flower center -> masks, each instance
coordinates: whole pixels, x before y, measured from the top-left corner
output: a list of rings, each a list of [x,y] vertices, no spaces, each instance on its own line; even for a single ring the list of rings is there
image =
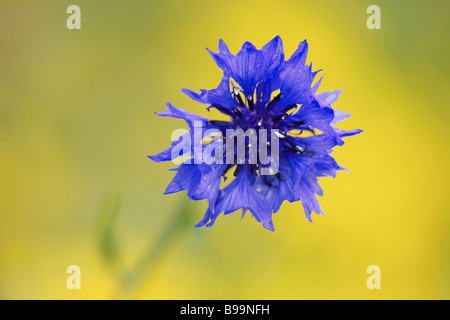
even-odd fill
[[[271,98],[267,101],[257,100],[258,94],[256,89],[254,95],[249,94],[245,95],[240,87],[234,86],[230,93],[235,103],[231,110],[218,105],[209,106],[215,108],[231,117],[231,121],[223,121],[211,120],[209,125],[213,125],[221,131],[225,142],[231,128],[236,131],[240,129],[245,132],[243,140],[239,141],[232,147],[235,151],[239,148],[239,144],[244,144],[245,152],[245,159],[238,160],[234,152],[234,160],[232,163],[228,164],[223,173],[225,182],[227,172],[232,168],[236,166],[234,173],[236,177],[241,170],[243,166],[247,166],[253,176],[261,175],[267,185],[273,187],[277,187],[278,183],[275,181],[283,179],[284,175],[281,171],[277,171],[271,176],[262,175],[260,171],[262,167],[267,166],[267,162],[261,161],[260,152],[261,145],[267,148],[263,151],[271,158],[273,135],[277,138],[277,152],[294,153],[300,155],[306,154],[306,147],[298,144],[295,139],[291,134],[292,130],[297,130],[300,134],[305,130],[313,131],[305,121],[292,121],[289,117],[302,107],[296,104],[283,107],[278,105],[282,100],[284,95],[280,92],[275,92],[271,94]],[[256,143],[248,136],[254,134],[259,139]],[[255,147],[256,148],[256,160],[254,156]],[[224,146],[224,154],[228,147]],[[236,135],[233,132],[233,137],[228,136],[233,139]],[[279,155],[272,155],[279,158]],[[264,142],[259,140],[264,138]]]

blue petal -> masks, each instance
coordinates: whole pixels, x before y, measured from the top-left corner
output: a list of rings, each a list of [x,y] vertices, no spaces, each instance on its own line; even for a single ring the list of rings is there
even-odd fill
[[[254,45],[249,42],[245,42],[236,56],[232,55],[223,41],[219,41],[219,54],[208,50],[216,63],[224,72],[224,76],[234,79],[243,89],[245,95],[253,95],[257,85],[259,82],[263,83],[270,82],[278,72],[284,61],[284,55],[282,41],[278,35],[268,43],[259,51]]]
[[[233,54],[231,54],[227,46],[224,41],[221,39],[219,41],[219,53],[216,53],[211,51],[207,48],[206,48],[218,66],[224,71],[224,75],[230,77],[232,72],[231,70],[231,66],[232,62],[235,57]]]
[[[260,200],[262,199],[261,194],[253,187],[254,183],[249,171],[248,166],[244,165],[239,173],[231,183],[223,189],[223,193],[218,200],[217,207],[217,211],[227,214],[243,208],[248,208],[253,213],[263,212]]]
[[[320,155],[316,157],[316,161],[310,170],[315,176],[320,177],[324,177],[331,176],[334,178],[336,177],[336,173],[338,170],[342,170],[343,168],[337,164],[335,160],[331,156],[327,155]]]
[[[277,36],[269,42],[261,49],[262,55],[262,67],[265,68],[265,72],[271,75],[278,72],[280,67],[284,62],[284,53],[282,40],[280,36]]]
[[[270,231],[274,232],[275,230],[273,222],[271,217],[262,221],[263,227]]]
[[[311,87],[315,73],[312,72],[312,67],[311,65],[307,67],[305,65],[308,49],[308,45],[305,39],[299,46],[292,56],[284,65],[284,67],[281,71],[277,80],[278,86],[283,97],[279,102],[274,110],[281,109],[287,106],[295,104],[302,104],[310,102],[312,99],[312,91]]]
[[[163,111],[161,112],[157,112],[156,114],[163,117],[169,117],[181,119],[185,120],[185,121],[192,129],[193,125],[193,121],[200,121],[204,123],[210,122],[208,121],[211,120],[207,118],[194,113],[189,112],[183,109],[175,107],[170,103],[166,103],[168,110]]]
[[[251,94],[252,96],[258,82],[264,74],[264,69],[263,71],[261,52],[257,50],[255,46],[249,42],[245,42],[241,49],[236,56],[236,58],[231,66],[231,77],[240,85],[243,90],[245,95]]]
[[[321,107],[317,100],[307,104],[302,105],[300,109],[297,113],[292,116],[287,118],[290,121],[294,122],[301,121],[305,121],[307,125],[311,127],[319,130],[326,134],[331,136],[336,137],[338,145],[342,145],[343,141],[331,125],[331,123],[334,118],[334,112],[332,108],[326,107]]]
[[[208,212],[211,221],[206,226],[212,226],[220,213],[228,214],[240,209],[246,209],[250,211],[257,221],[261,222],[266,229],[273,231],[274,229],[272,221],[272,212],[269,207],[264,207],[264,201],[261,193],[257,191],[255,184],[255,180],[253,179],[247,166],[243,166],[236,178],[226,187],[221,191],[217,200],[215,213],[212,211]]]
[[[323,75],[313,86],[312,88],[312,92],[315,93],[318,89],[320,86],[323,79]]]
[[[295,181],[300,181],[304,175],[314,163],[315,159],[308,157],[300,157],[295,154],[291,154],[290,156],[289,154],[289,161],[291,169],[291,173]]]
[[[194,200],[209,199],[210,207],[213,212],[215,211],[215,203],[218,196],[220,185],[221,180],[221,176],[227,164],[217,165],[212,165],[210,166],[201,164],[199,168],[201,172],[201,176],[199,180],[195,184],[191,184],[188,191],[188,196]]]
[[[329,92],[323,92],[316,94],[316,97],[322,106],[332,106],[330,105],[337,101],[338,97],[342,94],[343,90],[341,89],[339,90],[337,90]]]
[[[171,146],[160,153],[155,155],[151,155],[147,157],[153,161],[156,162],[171,161],[175,160],[172,156],[172,151],[175,146],[181,143],[184,145],[180,145],[181,152],[180,152],[179,156],[185,155],[189,156],[192,150],[191,149],[192,142],[190,132],[186,132],[185,134],[181,136],[178,140],[173,141]],[[185,150],[189,150],[189,154],[184,154],[183,151]]]
[[[305,65],[308,52],[308,45],[307,40],[303,40],[299,45],[297,49],[286,63],[286,67],[285,71],[288,72],[294,71],[294,70],[303,68]]]
[[[332,152],[332,148],[337,145],[337,140],[334,136],[330,136],[325,134],[319,134],[314,136],[304,137],[290,137],[291,140],[297,145],[303,146],[304,145],[307,152],[311,152],[315,154],[329,154]]]
[[[172,160],[172,157],[171,157],[173,146],[172,146],[157,154],[148,156],[152,161],[156,162],[160,162]]]
[[[314,162],[313,159],[305,157],[300,157],[296,154],[292,153],[284,153],[280,158],[279,172],[284,176],[280,179],[274,175],[272,176],[266,176],[262,178],[269,181],[272,186],[267,186],[266,189],[262,188],[264,196],[264,207],[269,207],[273,213],[278,211],[284,201],[294,202],[299,200],[295,193],[293,191],[296,184],[301,180],[303,176],[309,169]]]
[[[164,194],[168,194],[175,193],[181,191],[187,190],[191,185],[196,185],[200,180],[201,176],[201,172],[196,164],[182,164],[178,167],[177,172],[164,193]]]
[[[316,197],[303,179],[296,187],[296,191],[300,198],[300,200],[304,208],[306,219],[307,217],[308,221],[312,222],[311,215],[312,211],[318,214],[323,213],[319,203],[318,202]]]
[[[232,97],[230,93],[229,83],[230,81],[229,77],[224,76],[221,81],[219,85],[216,89],[208,90],[201,89],[201,93],[200,94],[188,89],[182,89],[183,94],[184,93],[194,100],[198,102],[206,104],[217,105],[227,110],[229,115],[234,107],[235,107],[236,103]]]
[[[356,135],[363,132],[363,130],[359,129],[348,130],[344,130],[337,128],[335,128],[336,132],[338,132],[339,133],[341,137],[346,137]]]
[[[303,179],[305,183],[309,188],[312,192],[318,195],[323,196],[323,190],[320,186],[318,182],[317,176],[311,171],[308,171],[303,177]]]
[[[213,217],[211,209],[208,207],[207,211],[206,211],[204,216],[202,220],[194,226],[197,227],[197,228],[205,226],[208,222],[209,221],[213,219]]]
[[[333,126],[344,120],[345,120],[351,117],[351,114],[344,112],[340,110],[334,109],[334,118],[332,122],[331,123]]]

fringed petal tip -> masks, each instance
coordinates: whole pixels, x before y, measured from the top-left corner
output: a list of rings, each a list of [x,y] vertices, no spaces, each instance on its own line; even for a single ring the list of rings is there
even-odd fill
[[[161,157],[160,154],[155,154],[157,155],[151,155],[147,156],[149,159],[153,161],[158,163],[164,161],[160,159],[162,158]]]
[[[312,217],[312,213],[314,213],[318,215],[322,215],[326,217],[326,216],[320,207],[315,209],[308,208],[304,206],[304,211],[306,219],[310,222],[313,223]]]
[[[336,170],[346,171],[350,173],[352,173],[350,170],[340,165],[338,165],[338,169]]]
[[[199,228],[204,227],[207,223],[208,219],[209,220],[208,218],[205,222],[202,218],[202,220],[193,226],[196,228]]]
[[[275,230],[274,225],[272,219],[268,219],[262,222],[263,223],[263,227],[268,230],[274,232]]]
[[[205,96],[207,92],[208,91],[204,89],[200,89],[200,93],[198,93],[192,90],[186,88],[182,88],[184,89],[181,89],[182,93],[183,93],[193,100],[202,103],[206,104],[209,102],[205,101]]]
[[[358,129],[354,129],[352,130],[346,131],[341,135],[342,137],[353,136],[361,133],[365,131],[364,130]]]
[[[247,208],[243,208],[242,210],[241,219],[240,217],[241,220],[245,217],[246,213],[248,210]]]
[[[208,207],[207,211],[206,211],[204,216],[201,221],[194,225],[195,228],[200,228],[205,226],[207,227],[211,227],[213,226],[218,215],[214,215],[212,212],[210,207]]]
[[[334,128],[334,130],[338,136],[342,138],[352,136],[359,134],[363,132],[363,130],[359,129],[348,130],[344,130],[339,128]]]

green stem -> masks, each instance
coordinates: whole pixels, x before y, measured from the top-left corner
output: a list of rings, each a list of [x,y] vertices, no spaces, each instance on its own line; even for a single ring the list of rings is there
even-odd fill
[[[195,206],[192,201],[183,201],[176,213],[172,218],[167,228],[163,232],[157,240],[152,242],[137,263],[132,274],[129,273],[125,275],[122,285],[128,288],[135,287],[151,275],[163,258],[177,242],[184,233],[186,231],[193,227],[192,216]]]

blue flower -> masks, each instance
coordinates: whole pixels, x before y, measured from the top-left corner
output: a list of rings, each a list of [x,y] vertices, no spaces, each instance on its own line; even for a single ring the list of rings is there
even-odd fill
[[[244,43],[240,51],[235,55],[231,54],[224,41],[220,40],[218,54],[208,50],[215,62],[223,71],[222,79],[217,89],[207,90],[202,89],[199,93],[187,89],[181,90],[195,101],[208,105],[207,110],[215,109],[229,117],[229,121],[212,120],[167,104],[168,110],[156,114],[162,116],[183,119],[190,129],[167,149],[156,155],[149,156],[154,162],[169,161],[179,156],[184,157],[184,161],[175,169],[176,173],[166,190],[165,195],[186,190],[189,198],[195,200],[208,199],[209,205],[204,217],[196,226],[212,226],[221,213],[228,214],[240,209],[247,211],[268,230],[274,231],[272,215],[279,210],[284,201],[301,202],[307,219],[312,222],[311,213],[323,213],[315,195],[324,195],[318,181],[319,177],[336,176],[336,171],[345,169],[330,156],[333,147],[344,145],[343,138],[360,133],[358,129],[347,131],[336,128],[336,124],[351,115],[331,107],[343,90],[316,93],[322,79],[313,84],[317,71],[312,71],[312,65],[306,65],[308,46],[306,40],[301,43],[290,59],[285,60],[281,37],[277,36],[259,50],[249,42]],[[269,159],[278,163],[274,171],[260,156],[252,161],[250,149],[253,144],[244,139],[232,145],[231,151],[236,151],[240,146],[245,152],[244,158],[238,161],[235,155],[229,156],[227,147],[220,144],[230,136],[230,129],[250,130],[257,134],[265,130],[267,139],[255,147],[258,152],[262,151],[262,146],[271,144],[269,137],[279,139],[277,153],[272,150],[268,154]],[[225,161],[208,162],[202,155],[208,147],[215,148],[210,158],[220,159]],[[220,137],[210,135],[211,130],[218,132]],[[211,141],[204,141],[205,136],[209,136]]]

